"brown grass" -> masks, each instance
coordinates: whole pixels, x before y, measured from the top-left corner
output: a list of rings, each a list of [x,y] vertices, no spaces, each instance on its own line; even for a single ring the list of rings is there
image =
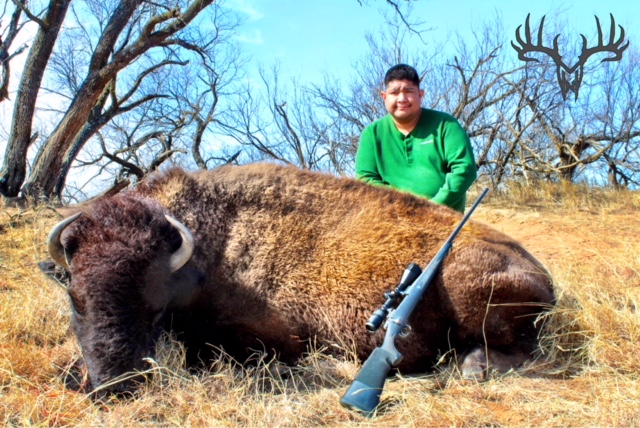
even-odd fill
[[[60,218],[51,209],[0,209],[0,425],[78,426],[380,426],[640,426],[640,362],[635,352],[640,340],[640,241],[636,236],[640,228],[640,195],[636,192],[594,189],[584,186],[510,183],[501,192],[493,192],[473,216],[515,237],[548,266],[556,283],[558,306],[546,316],[540,361],[524,370],[494,377],[483,383],[461,380],[456,370],[444,364],[435,374],[418,377],[397,377],[387,383],[378,415],[370,420],[339,407],[339,399],[359,369],[352,359],[338,360],[315,350],[297,367],[283,367],[276,362],[257,359],[255,368],[240,369],[223,356],[206,371],[195,373],[185,370],[183,349],[170,337],[163,338],[157,359],[148,373],[149,381],[131,398],[96,404],[76,390],[80,352],[68,327],[69,308],[65,292],[41,274],[35,263],[46,258],[44,244],[49,228]],[[470,198],[480,191],[477,185]]]

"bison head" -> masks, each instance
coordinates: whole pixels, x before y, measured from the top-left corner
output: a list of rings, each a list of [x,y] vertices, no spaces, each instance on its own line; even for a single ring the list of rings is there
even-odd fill
[[[127,391],[138,378],[129,375],[127,380],[117,379],[122,376],[145,369],[145,358],[154,356],[155,343],[161,334],[163,317],[171,307],[187,304],[196,294],[203,279],[201,275],[185,266],[194,251],[194,238],[185,226],[167,214],[158,203],[150,199],[128,196],[120,196],[99,203],[88,212],[67,218],[54,227],[49,236],[48,246],[51,257],[68,272],[70,279],[67,289],[72,308],[72,326],[81,346],[91,385],[100,396],[107,392]]]

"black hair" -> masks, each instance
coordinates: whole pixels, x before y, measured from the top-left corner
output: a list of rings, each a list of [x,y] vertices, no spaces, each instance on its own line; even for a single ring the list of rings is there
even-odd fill
[[[420,86],[420,78],[415,68],[405,64],[397,64],[389,69],[386,73],[384,78],[384,82],[385,88],[392,80],[408,80],[412,82],[418,86]]]

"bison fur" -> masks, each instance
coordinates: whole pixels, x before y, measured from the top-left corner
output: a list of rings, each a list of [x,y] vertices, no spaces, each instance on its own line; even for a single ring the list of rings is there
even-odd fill
[[[459,213],[406,193],[366,185],[349,178],[343,178],[270,164],[254,164],[240,167],[226,166],[210,171],[190,173],[177,169],[158,175],[133,190],[97,201],[82,209],[82,215],[66,224],[53,244],[59,245],[58,261],[70,276],[68,292],[73,310],[72,325],[81,347],[92,386],[115,392],[131,388],[130,383],[105,384],[125,373],[144,369],[144,358],[152,356],[161,331],[171,328],[185,344],[191,359],[204,359],[213,346],[223,349],[241,362],[259,349],[273,354],[286,363],[294,363],[306,350],[310,340],[334,354],[352,350],[363,361],[381,341],[384,332],[369,334],[363,326],[368,318],[384,301],[384,293],[393,289],[409,262],[425,267],[462,217]],[[494,229],[472,220],[462,229],[440,271],[411,318],[412,332],[396,344],[403,356],[400,372],[427,372],[439,357],[451,350],[472,356],[462,365],[473,372],[485,363],[487,349],[501,356],[518,356],[503,368],[519,363],[536,349],[539,329],[536,319],[554,300],[550,278],[544,267],[517,242]],[[174,218],[191,232],[194,247],[188,263],[172,269],[172,257],[188,238],[170,222]]]

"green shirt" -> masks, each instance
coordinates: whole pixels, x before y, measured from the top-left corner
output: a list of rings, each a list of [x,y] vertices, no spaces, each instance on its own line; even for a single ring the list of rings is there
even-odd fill
[[[405,137],[396,127],[390,114],[367,126],[362,134],[356,157],[356,178],[371,184],[387,186],[428,198],[437,203],[445,205],[464,213],[466,198],[466,192],[477,177],[477,172],[473,152],[468,135],[455,118],[449,114],[423,108],[419,121],[414,130]]]

